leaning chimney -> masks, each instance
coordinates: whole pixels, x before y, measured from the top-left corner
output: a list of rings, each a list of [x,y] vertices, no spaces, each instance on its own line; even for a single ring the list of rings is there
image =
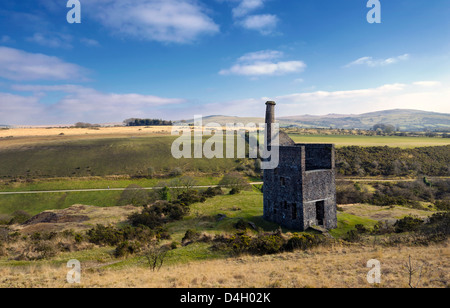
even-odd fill
[[[267,144],[267,148],[270,149],[272,142],[272,126],[275,122],[275,109],[276,103],[273,101],[269,101],[267,102],[266,103],[266,117],[265,121],[266,125],[266,130],[267,134],[266,135],[267,141],[266,139]]]

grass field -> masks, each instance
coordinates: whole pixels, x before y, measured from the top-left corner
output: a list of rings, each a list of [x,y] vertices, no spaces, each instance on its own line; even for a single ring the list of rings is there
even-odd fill
[[[171,136],[163,137],[146,137],[81,140],[39,144],[17,148],[0,150],[0,177],[5,178],[24,177],[28,178],[105,176],[110,175],[147,175],[149,168],[153,168],[156,173],[168,174],[177,167],[184,172],[193,171],[207,173],[221,173],[225,170],[233,170],[242,162],[235,159],[195,159],[185,158],[177,159],[172,156],[171,145],[176,138]]]
[[[0,267],[0,286],[9,288],[50,287],[63,288],[80,287],[149,288],[408,288],[409,276],[404,266],[411,256],[414,268],[423,270],[420,280],[418,271],[413,276],[413,282],[420,288],[448,287],[450,272],[449,264],[450,250],[448,242],[439,245],[403,247],[389,247],[383,248],[377,247],[336,245],[332,247],[319,247],[305,252],[299,251],[292,253],[262,256],[245,256],[238,258],[203,260],[187,263],[169,264],[156,273],[142,266],[126,266],[99,268],[96,263],[87,261],[82,263],[83,269],[80,284],[73,285],[67,284],[66,277],[68,271],[66,264],[69,257],[76,257],[76,255],[66,255],[54,264],[27,266],[22,264],[6,267]],[[367,262],[372,259],[381,261],[381,285],[372,285],[367,282],[368,271]],[[107,264],[108,249],[99,249],[96,253]]]
[[[417,137],[407,137],[385,136],[363,136],[351,135],[349,136],[345,135],[341,136],[337,135],[297,135],[293,134],[289,136],[297,143],[329,143],[334,144],[338,147],[349,146],[360,146],[364,147],[379,146],[385,146],[405,148],[410,148],[432,146],[441,146],[450,145],[450,138],[439,138]]]
[[[383,247],[374,245],[348,244],[338,242],[330,246],[314,248],[305,252],[300,251],[266,256],[242,256],[238,258],[230,258],[225,253],[211,250],[208,243],[198,243],[180,247],[169,252],[162,269],[156,273],[149,270],[144,259],[137,257],[117,259],[112,256],[114,247],[94,247],[85,251],[63,252],[49,260],[28,262],[8,260],[0,257],[0,287],[73,287],[65,281],[67,270],[65,264],[69,259],[79,259],[83,267],[81,287],[269,287],[372,287],[364,280],[367,273],[366,261],[376,258],[382,262],[383,271],[382,287],[407,287],[407,274],[402,267],[410,255],[419,266],[426,261],[427,270],[421,283],[422,287],[443,287],[441,281],[448,281],[450,253],[448,243],[423,247],[419,246]],[[235,233],[234,224],[241,218],[250,220],[267,230],[275,230],[278,226],[262,221],[262,194],[256,191],[247,191],[239,195],[229,195],[217,196],[202,203],[192,205],[191,214],[182,220],[168,225],[172,237],[169,241],[180,242],[186,230],[191,229],[208,234],[227,233]],[[391,209],[369,206],[361,204],[345,208],[345,212],[338,214],[339,228],[331,232],[339,238],[358,223],[370,228],[378,221],[410,214],[416,214],[418,210],[396,207]],[[108,223],[122,223],[133,208],[109,208],[107,213]],[[88,226],[97,223],[103,212],[101,208],[87,207],[76,214],[86,214],[92,219],[84,223]],[[225,214],[226,218],[221,221],[216,220],[216,214]],[[63,225],[67,229],[74,229],[73,225]]]

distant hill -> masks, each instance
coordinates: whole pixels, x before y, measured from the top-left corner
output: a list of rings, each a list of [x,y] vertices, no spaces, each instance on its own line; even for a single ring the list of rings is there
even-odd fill
[[[370,129],[377,124],[390,124],[403,131],[422,131],[427,130],[450,131],[450,114],[421,111],[420,110],[398,109],[367,113],[358,115],[332,114],[322,116],[302,115],[276,118],[281,126],[295,126],[307,128],[331,128],[329,127],[344,129]],[[216,123],[223,125],[230,123],[264,123],[264,117],[239,117],[214,115],[203,118],[203,124],[212,123]],[[192,124],[192,120],[187,122]]]
[[[399,109],[389,110],[367,113],[359,115],[346,115],[332,114],[324,116],[295,116],[279,118],[280,124],[310,127],[341,128],[369,129],[378,124],[390,124],[403,130],[410,131],[422,131],[427,129],[432,130],[450,130],[450,114],[439,113],[416,110]]]

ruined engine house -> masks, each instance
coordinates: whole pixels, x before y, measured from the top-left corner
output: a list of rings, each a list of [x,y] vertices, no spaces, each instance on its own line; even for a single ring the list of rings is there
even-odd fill
[[[279,131],[279,144],[272,144],[271,124],[275,122],[275,102],[266,102],[266,126],[268,130],[266,143],[270,147],[279,147],[279,166],[274,169],[264,170],[264,219],[273,222],[290,229],[302,231],[314,226],[330,229],[337,228],[337,218],[335,172],[335,146],[331,144],[297,144],[283,132]]]

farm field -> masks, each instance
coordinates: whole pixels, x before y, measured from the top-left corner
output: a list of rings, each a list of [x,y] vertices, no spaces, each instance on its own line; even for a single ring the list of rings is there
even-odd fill
[[[441,146],[450,145],[450,138],[440,138],[418,137],[407,137],[385,136],[368,136],[346,135],[341,136],[335,135],[299,135],[293,134],[289,136],[297,143],[331,143],[336,145],[336,147],[353,146],[369,147],[376,146],[384,146],[406,148],[426,147],[433,146]]]

